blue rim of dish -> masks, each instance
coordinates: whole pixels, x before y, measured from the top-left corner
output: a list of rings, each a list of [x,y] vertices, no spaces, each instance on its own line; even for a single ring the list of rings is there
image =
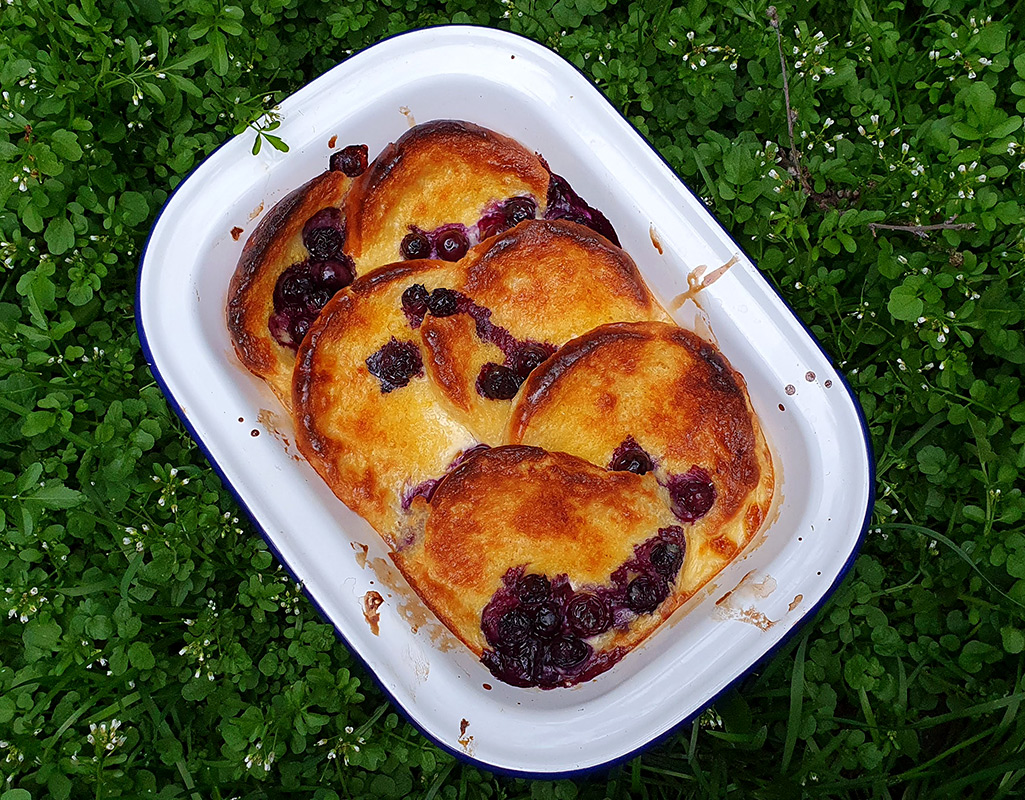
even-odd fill
[[[591,767],[553,772],[530,772],[500,767],[475,758],[442,742],[426,731],[384,685],[357,650],[352,646],[282,555],[200,437],[170,389],[154,361],[142,321],[140,298],[143,266],[152,235],[172,198],[202,165],[235,137],[219,145],[192,168],[170,193],[154,220],[140,254],[136,286],[135,321],[143,354],[157,383],[171,406],[229,492],[244,511],[271,551],[320,616],[331,624],[336,636],[373,679],[379,689],[417,731],[436,746],[460,761],[502,776],[546,780],[577,778],[598,775],[631,760],[674,736],[786,647],[821,609],[846,577],[858,555],[870,524],[875,502],[875,457],[862,407],[844,374],[835,366],[833,359],[778,289],[758,270],[764,282],[784,305],[815,346],[833,367],[853,405],[862,431],[868,463],[868,495],[865,516],[855,544],[835,579],[817,602],[785,631],[778,641],[721,690],[708,699],[700,709],[687,716],[663,732],[627,753]],[[546,50],[577,72],[633,130],[707,212],[721,230],[744,256],[757,268],[757,264],[701,198],[627,117],[620,112],[600,87],[580,69],[548,46],[529,38],[503,29],[463,24],[444,24],[410,30],[388,36],[345,59],[350,60],[390,40],[429,29],[464,29],[506,36]]]

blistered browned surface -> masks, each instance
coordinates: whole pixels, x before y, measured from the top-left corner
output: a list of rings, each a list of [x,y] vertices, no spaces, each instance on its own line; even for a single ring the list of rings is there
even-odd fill
[[[698,465],[711,475],[718,495],[711,514],[723,523],[747,508],[751,493],[757,489],[768,490],[757,499],[768,501],[773,484],[771,458],[751,409],[743,380],[713,345],[678,327],[659,323],[616,323],[599,328],[569,343],[529,377],[513,410],[509,428],[509,443],[522,443],[576,454],[601,466],[608,465],[616,448],[629,436],[655,458],[661,474],[681,474]],[[743,533],[734,541],[745,541],[750,537]]]
[[[452,266],[441,262],[411,261],[382,268],[359,278],[330,301],[299,349],[294,378],[293,392],[297,445],[335,494],[350,508],[368,520],[393,547],[402,540],[404,515],[400,507],[403,492],[430,478],[437,478],[460,452],[477,443],[442,407],[425,375],[412,378],[408,385],[383,394],[380,380],[369,372],[365,360],[393,338],[419,345],[419,333],[411,328],[401,308],[401,294],[412,283],[423,283],[429,290],[452,283]]]
[[[546,201],[549,177],[539,158],[512,139],[468,122],[440,120],[415,126],[385,149],[356,182],[348,203],[349,237],[347,248],[361,270],[397,260],[401,257],[399,245],[412,226],[429,231],[449,222],[473,226],[490,203],[521,195],[533,195],[542,211]]]
[[[393,555],[394,560],[429,607],[479,656],[485,644],[480,629],[481,614],[509,568],[523,566],[529,571],[555,576],[566,573],[574,587],[610,584],[610,574],[633,556],[635,546],[658,534],[658,529],[677,523],[668,508],[666,494],[653,477],[609,472],[572,456],[524,447],[499,447],[479,454],[449,474],[438,487],[431,502],[424,534],[412,547]],[[617,632],[613,646],[638,640],[661,620],[659,613],[639,618],[628,633]],[[671,598],[663,611],[679,604]]]
[[[508,430],[508,442],[575,454],[599,466],[608,466],[616,449],[630,436],[655,460],[654,474],[660,481],[698,466],[708,472],[718,494],[710,513],[685,528],[694,544],[680,583],[693,593],[734,558],[762,527],[774,493],[774,477],[771,456],[749,402],[744,381],[713,346],[684,329],[660,323],[623,323],[604,326],[569,343],[531,375],[517,398]]]
[[[491,322],[508,331],[515,339],[558,346],[602,324],[616,321],[669,320],[651,294],[631,258],[600,235],[574,222],[531,220],[474,248],[464,259],[465,281],[457,288],[477,304],[491,310]],[[457,418],[483,442],[499,444],[511,409],[511,402],[483,398],[476,389],[477,378],[485,362],[504,363],[506,357],[495,345],[482,342],[468,320],[427,318],[423,332],[432,364],[431,370]]]
[[[238,358],[252,372],[267,381],[286,408],[291,408],[291,374],[295,359],[293,351],[277,343],[269,333],[269,320],[273,312],[273,292],[278,278],[289,266],[308,257],[301,235],[304,224],[313,214],[328,206],[340,206],[352,181],[341,172],[327,171],[287,195],[275,205],[247,239],[229,287],[226,309],[227,325]]]

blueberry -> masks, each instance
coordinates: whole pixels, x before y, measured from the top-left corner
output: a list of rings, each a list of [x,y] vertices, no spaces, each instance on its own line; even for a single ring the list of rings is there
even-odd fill
[[[364,144],[348,145],[330,157],[329,166],[332,171],[340,171],[348,177],[359,177],[368,167],[368,146]]]
[[[477,224],[478,240],[483,241],[504,231],[507,227],[506,217],[502,210],[498,210],[490,213],[479,219]]]
[[[534,639],[527,639],[515,654],[507,654],[496,651],[485,651],[482,661],[495,676],[501,680],[514,686],[523,687],[534,686],[538,684],[538,674],[540,670],[543,654],[541,643]]]
[[[525,344],[516,350],[511,359],[511,368],[520,378],[525,380],[528,375],[549,357],[550,353],[544,346],[533,344]]]
[[[297,346],[302,342],[308,332],[313,320],[311,317],[303,313],[297,313],[290,321],[288,327],[289,335],[293,343]]]
[[[279,277],[275,286],[273,301],[275,310],[281,311],[287,306],[295,307],[304,303],[306,296],[312,289],[312,282],[306,262],[288,267]]]
[[[314,317],[324,308],[333,295],[333,292],[322,288],[312,290],[307,296],[305,307],[309,313]]]
[[[311,266],[311,275],[313,282],[333,294],[351,284],[355,277],[355,268],[352,259],[343,253],[337,258],[327,259]]]
[[[532,625],[532,620],[527,614],[517,608],[505,613],[499,620],[497,626],[497,641],[493,643],[495,647],[504,652],[514,652],[526,640],[530,633]]]
[[[411,341],[399,342],[394,336],[383,347],[366,359],[365,363],[370,373],[380,380],[382,393],[387,393],[395,389],[406,386],[412,378],[423,374],[423,367],[421,355],[418,346]]]
[[[651,458],[638,443],[634,441],[631,436],[615,452],[609,468],[614,471],[625,471],[640,475],[645,474],[653,469],[653,463]]]
[[[523,380],[509,367],[489,362],[482,367],[476,383],[478,393],[487,399],[494,400],[508,400],[515,396]]]
[[[532,624],[532,631],[542,639],[550,639],[560,631],[562,626],[562,616],[557,606],[552,601],[546,601],[541,603],[533,613]]]
[[[641,575],[629,583],[626,593],[626,604],[628,608],[638,614],[653,612],[667,595],[667,587],[664,581],[647,575]]]
[[[522,576],[516,583],[516,593],[525,607],[536,607],[551,597],[551,584],[545,575],[531,573]]]
[[[423,284],[413,284],[406,289],[403,293],[401,301],[403,309],[406,313],[412,316],[421,318],[428,312],[428,303],[429,293]]]
[[[508,200],[504,205],[504,213],[506,223],[510,228],[525,220],[535,218],[537,213],[537,206],[534,200],[529,197],[515,197]]]
[[[657,573],[670,580],[674,580],[683,563],[684,551],[679,545],[671,542],[660,542],[652,548],[650,555],[650,562]]]
[[[610,627],[612,620],[611,614],[607,604],[600,596],[590,593],[581,593],[574,596],[567,606],[566,616],[570,629],[579,636],[584,638],[600,634]]]
[[[303,228],[302,239],[305,246],[315,260],[325,260],[334,257],[340,253],[345,241],[345,229],[344,222],[339,209],[332,207],[328,207],[319,211],[308,219]]]
[[[406,235],[403,239],[400,245],[400,251],[404,259],[408,260],[429,258],[431,253],[431,246],[429,240],[424,234],[415,231]]]
[[[436,317],[445,317],[450,316],[458,311],[458,294],[451,290],[443,288],[439,288],[432,291],[426,301],[427,308],[432,315]]]
[[[668,486],[674,514],[684,522],[692,522],[704,516],[712,508],[717,495],[714,485],[706,472],[699,468],[694,468],[684,476],[674,476],[670,481]]]
[[[469,242],[466,235],[462,231],[456,230],[452,230],[442,233],[437,237],[435,242],[439,259],[451,262],[457,261],[465,255],[469,247]]]
[[[569,636],[565,636],[555,639],[549,646],[549,652],[552,663],[561,670],[571,670],[582,665],[592,653],[592,649],[589,645],[578,638]]]

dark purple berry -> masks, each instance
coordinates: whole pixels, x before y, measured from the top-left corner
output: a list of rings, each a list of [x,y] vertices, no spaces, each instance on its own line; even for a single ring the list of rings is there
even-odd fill
[[[483,241],[504,231],[507,227],[506,217],[501,209],[492,212],[479,219],[477,224],[478,240]]]
[[[626,595],[626,604],[629,609],[638,614],[653,612],[667,595],[667,588],[664,581],[647,575],[642,575],[631,581],[627,588]]]
[[[333,292],[323,288],[316,288],[307,295],[305,307],[307,311],[315,317],[326,305],[333,295]]]
[[[538,676],[542,654],[541,643],[534,639],[526,639],[516,654],[507,654],[496,651],[485,651],[482,661],[495,676],[501,680],[514,686],[525,687],[538,685]]]
[[[625,471],[640,475],[645,474],[653,469],[653,463],[651,458],[637,442],[630,437],[614,453],[609,468],[614,471]]]
[[[612,619],[607,603],[599,596],[591,593],[583,593],[575,595],[567,606],[566,615],[570,629],[577,635],[584,638],[600,634],[610,627]]]
[[[345,229],[344,222],[339,209],[332,207],[328,207],[319,211],[308,219],[303,228],[302,237],[304,245],[315,260],[325,260],[337,256],[340,252],[345,240]]]
[[[297,347],[303,340],[308,332],[313,320],[310,316],[298,312],[291,320],[288,326],[289,335],[292,341]]]
[[[511,368],[521,379],[525,380],[527,376],[550,356],[550,351],[540,345],[526,344],[516,350],[511,361]]]
[[[279,277],[274,289],[274,306],[276,311],[281,311],[288,306],[296,307],[303,304],[307,294],[312,290],[312,283],[307,264],[304,262],[287,268]]]
[[[527,614],[517,608],[505,613],[499,620],[497,626],[497,641],[493,643],[495,647],[504,652],[514,652],[526,640],[530,633],[532,625],[532,620]]]
[[[427,308],[432,315],[436,317],[445,317],[450,316],[458,311],[458,296],[456,292],[445,288],[439,288],[432,291],[426,301]]]
[[[571,670],[582,665],[591,654],[592,648],[580,639],[575,637],[564,636],[553,641],[549,646],[549,651],[552,663],[558,668],[564,670]]]
[[[355,277],[355,269],[352,260],[346,254],[341,254],[339,258],[329,259],[312,265],[311,269],[313,281],[321,287],[333,294],[351,284]]]
[[[508,400],[515,396],[523,380],[513,370],[508,367],[489,362],[482,367],[476,383],[478,393],[489,400]]]
[[[551,595],[551,584],[545,575],[532,573],[521,576],[516,585],[516,592],[522,604],[527,607],[535,607],[548,600]]]
[[[677,517],[686,522],[692,522],[704,516],[713,507],[717,494],[715,488],[707,472],[700,468],[695,467],[683,476],[674,476],[670,480],[668,486],[673,512]]]
[[[368,146],[364,144],[356,144],[347,146],[330,157],[329,166],[332,171],[339,171],[349,177],[359,177],[368,167]]]
[[[683,563],[684,551],[679,545],[671,542],[660,542],[652,548],[650,555],[650,562],[657,573],[670,580],[674,580]]]
[[[437,237],[435,242],[439,259],[451,262],[457,261],[465,255],[469,247],[469,242],[466,235],[462,231],[456,230],[450,230],[441,234]]]
[[[430,294],[424,286],[420,284],[413,284],[406,289],[403,293],[401,301],[403,310],[409,315],[415,317],[422,318],[427,312],[428,308],[427,301]]]
[[[515,197],[508,200],[504,205],[504,213],[507,226],[512,227],[525,220],[535,218],[537,213],[537,206],[534,200],[529,197]]]
[[[387,393],[395,389],[406,386],[412,378],[423,374],[423,367],[421,355],[418,346],[411,341],[399,342],[394,336],[382,348],[366,359],[366,365],[371,374],[380,380],[382,393]]]
[[[535,634],[543,639],[550,639],[560,631],[562,626],[562,618],[558,608],[551,600],[543,603],[533,612],[532,629]]]
[[[431,246],[429,240],[424,234],[417,232],[411,232],[404,237],[400,245],[400,251],[404,259],[408,260],[429,258],[431,253]]]

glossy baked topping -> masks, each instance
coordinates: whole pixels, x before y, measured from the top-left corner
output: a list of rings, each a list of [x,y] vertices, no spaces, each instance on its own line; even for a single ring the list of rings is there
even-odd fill
[[[509,138],[467,122],[440,120],[411,128],[370,162],[366,145],[351,145],[331,154],[329,169],[277,203],[247,242],[229,290],[227,324],[241,361],[270,385],[294,415],[297,446],[339,499],[369,522],[390,546],[394,562],[424,602],[499,679],[516,686],[549,689],[592,679],[621,660],[743,549],[766,518],[774,481],[771,459],[741,377],[713,345],[676,326],[654,298],[605,215],[587,202],[541,158]]]

